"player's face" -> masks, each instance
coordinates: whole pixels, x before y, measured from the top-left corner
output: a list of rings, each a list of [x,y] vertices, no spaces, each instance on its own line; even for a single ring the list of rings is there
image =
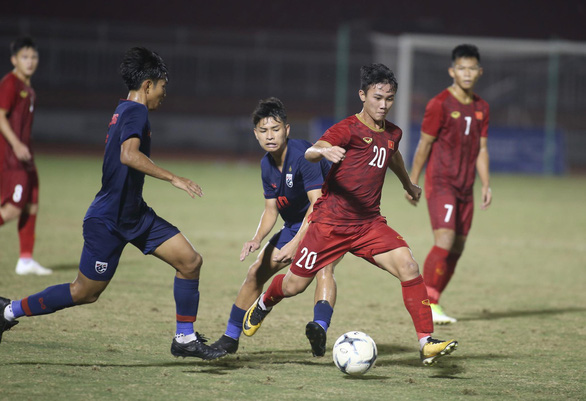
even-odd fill
[[[272,153],[277,152],[281,152],[285,149],[290,128],[289,124],[285,124],[281,121],[277,121],[272,117],[266,117],[259,121],[254,129],[255,136],[263,150]]]
[[[166,91],[167,79],[159,79],[154,83],[150,84],[147,89],[147,94],[146,105],[149,110],[155,110],[159,107],[163,100],[166,96]]]
[[[30,78],[34,73],[38,65],[39,59],[38,52],[34,49],[29,47],[25,47],[18,51],[17,54],[11,57],[11,61],[15,69],[15,72],[25,78]]]
[[[395,92],[390,84],[379,83],[368,88],[366,93],[362,90],[359,91],[359,95],[363,103],[364,116],[373,120],[375,123],[380,124],[384,121],[393,104],[395,97]]]
[[[454,80],[454,84],[465,91],[471,91],[483,72],[476,58],[463,57],[455,60],[453,64],[449,69],[449,74]]]

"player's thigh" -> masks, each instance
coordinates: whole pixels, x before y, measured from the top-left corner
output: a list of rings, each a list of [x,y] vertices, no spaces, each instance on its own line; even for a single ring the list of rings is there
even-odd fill
[[[175,268],[179,272],[185,276],[184,278],[193,279],[199,278],[199,270],[203,262],[201,255],[197,253],[192,245],[183,234],[179,232],[170,238],[166,240],[154,250],[150,253]]]
[[[458,212],[458,204],[456,196],[453,193],[434,191],[427,199],[427,203],[431,224],[433,230],[443,229],[447,229],[455,231]]]
[[[375,263],[382,269],[388,272],[399,279],[401,281],[407,281],[415,278],[419,276],[419,268],[417,263],[414,259],[411,250],[407,247],[401,247],[386,252],[375,255],[374,256]]]
[[[154,220],[149,229],[130,242],[139,249],[146,255],[151,254],[162,260],[173,267],[187,278],[194,279],[199,277],[199,270],[203,262],[201,255],[196,250],[186,237],[179,230],[179,229],[164,219],[156,215]]]
[[[358,257],[363,258],[373,264],[377,264],[374,259],[374,255],[385,253],[395,249],[404,247],[408,248],[408,244],[401,235],[388,225],[385,218],[381,216],[375,220],[363,225],[360,232],[353,240],[351,248],[351,253]]]
[[[101,220],[94,218],[84,220],[83,229],[84,244],[80,260],[79,267],[80,272],[90,280],[106,282],[112,279],[117,269],[122,252],[126,244],[125,240],[115,234],[111,233],[106,226]]]
[[[271,243],[267,242],[260,252],[254,263],[249,267],[247,279],[251,280],[253,279],[258,282],[263,284],[267,282],[269,278],[284,268],[289,265],[289,263],[285,263],[273,261],[273,255],[277,252],[277,248]]]
[[[344,254],[350,250],[352,241],[352,232],[346,227],[334,226],[326,224],[315,223],[311,223],[297,249],[295,257],[291,265],[290,270],[293,274],[303,277],[313,277],[320,270],[329,264],[334,262],[341,258]]]
[[[462,201],[462,200],[458,202],[457,212],[456,231],[457,236],[462,237],[462,236],[466,237],[470,230],[472,223],[474,212],[474,202],[472,198],[471,200],[467,201]]]

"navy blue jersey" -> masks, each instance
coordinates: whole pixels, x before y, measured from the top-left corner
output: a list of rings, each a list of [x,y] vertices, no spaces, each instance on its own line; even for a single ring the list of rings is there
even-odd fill
[[[132,137],[140,138],[140,145],[139,150],[147,156],[150,156],[150,124],[148,118],[148,111],[145,105],[127,100],[121,100],[109,124],[102,170],[102,186],[86,213],[85,219],[98,218],[103,221],[110,230],[119,234],[127,240],[133,240],[151,225],[156,214],[144,201],[142,195],[145,174],[122,164],[120,160],[121,147],[122,143]]]
[[[281,217],[288,226],[302,221],[310,204],[307,194],[310,190],[320,189],[331,165],[324,159],[318,163],[313,163],[306,160],[304,156],[306,150],[313,145],[308,141],[296,139],[289,139],[282,173],[277,167],[271,155],[267,153],[261,161],[261,172],[265,199],[277,199],[277,206]]]

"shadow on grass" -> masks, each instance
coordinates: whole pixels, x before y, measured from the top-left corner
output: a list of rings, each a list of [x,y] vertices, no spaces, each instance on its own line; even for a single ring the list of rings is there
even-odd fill
[[[520,317],[530,317],[543,315],[544,316],[568,313],[585,312],[586,308],[572,307],[560,308],[529,310],[515,310],[499,312],[495,312],[484,309],[481,313],[467,317],[458,318],[459,321],[491,320]]]
[[[79,265],[77,264],[71,263],[69,264],[58,264],[49,266],[45,266],[55,271],[75,271],[79,269]]]
[[[199,373],[222,374],[227,374],[223,371],[239,369],[243,367],[236,364],[228,363],[224,360],[209,361],[197,360],[186,360],[184,361],[179,361],[155,363],[137,363],[133,364],[115,363],[84,363],[62,362],[47,362],[43,361],[35,362],[36,361],[6,363],[5,366],[56,366],[99,369],[100,368],[150,368],[194,367],[203,368],[196,371],[185,371],[185,373]]]

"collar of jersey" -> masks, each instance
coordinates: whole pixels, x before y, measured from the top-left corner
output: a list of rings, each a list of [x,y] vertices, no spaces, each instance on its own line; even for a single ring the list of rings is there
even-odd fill
[[[371,130],[377,132],[384,132],[386,127],[385,126],[386,124],[384,120],[383,122],[383,126],[381,129],[373,127],[368,124],[361,118],[360,117],[358,113],[355,114],[355,115],[357,119]]]

